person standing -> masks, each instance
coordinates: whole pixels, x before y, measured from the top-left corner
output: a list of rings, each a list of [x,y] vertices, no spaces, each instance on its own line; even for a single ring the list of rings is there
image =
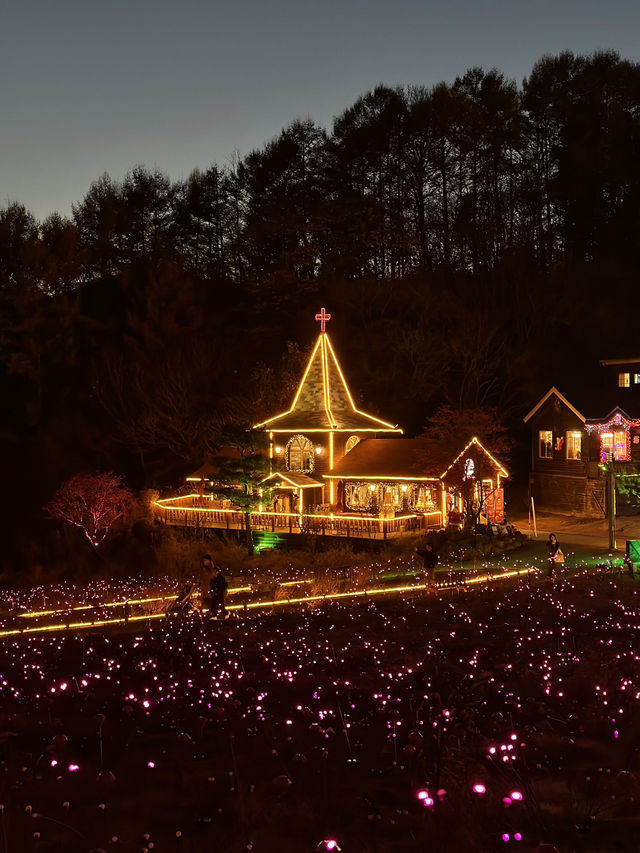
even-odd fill
[[[556,535],[552,532],[547,540],[548,562],[548,577],[554,577],[556,566],[564,564],[564,556]]]
[[[438,560],[438,555],[431,542],[427,541],[424,549],[416,549],[416,553],[422,558],[428,586],[435,586],[435,570]]]
[[[201,557],[200,562],[199,587],[200,599],[200,608],[202,613],[204,613],[207,605],[207,598],[209,594],[209,581],[213,571],[213,560],[211,554],[206,554]]]
[[[213,571],[213,575],[210,580],[209,585],[209,589],[210,597],[209,601],[210,619],[225,619],[229,617],[225,608],[225,599],[228,587],[228,583],[222,574],[221,568],[215,564]]]

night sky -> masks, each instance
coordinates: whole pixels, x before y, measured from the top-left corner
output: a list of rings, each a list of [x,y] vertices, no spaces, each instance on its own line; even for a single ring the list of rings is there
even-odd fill
[[[571,49],[578,54],[611,47],[628,59],[639,60],[640,6],[625,0],[531,0],[321,0],[182,0],[114,0],[98,3],[93,0],[5,0],[0,3],[0,86],[2,109],[2,143],[0,147],[0,204],[20,200],[40,218],[57,209],[66,215],[103,171],[120,180],[134,164],[157,167],[175,179],[185,178],[193,168],[224,163],[261,146],[294,119],[308,116],[329,128],[333,118],[378,83],[431,85],[452,80],[471,66],[496,67],[519,83],[542,54]]]

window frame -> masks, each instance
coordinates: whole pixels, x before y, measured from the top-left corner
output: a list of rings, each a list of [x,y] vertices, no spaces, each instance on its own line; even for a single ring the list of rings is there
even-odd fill
[[[582,461],[582,432],[578,430],[568,430],[565,438],[566,442],[566,459],[569,461]],[[578,442],[577,455],[570,456],[569,453],[571,445],[570,436],[578,436]]]
[[[300,434],[296,434],[288,441],[285,449],[286,457],[286,466],[288,471],[304,473],[310,473],[313,471],[315,462],[315,445],[308,437]],[[291,460],[291,450],[293,446],[294,453],[300,455],[301,467],[292,467]],[[308,460],[304,459],[308,453]],[[307,460],[308,466],[304,465]]]
[[[604,454],[604,458],[607,459],[610,452],[613,456],[614,461],[629,461],[630,457],[630,442],[629,433],[625,430],[612,430],[600,433],[600,449],[601,455]],[[606,443],[606,449],[604,439],[611,435],[611,441]],[[619,449],[624,445],[624,453],[622,454]],[[623,441],[619,440],[623,436]]]
[[[538,458],[543,459],[553,459],[553,431],[548,429],[538,429]],[[542,453],[543,443],[542,436],[543,434],[550,437],[548,441],[545,440],[544,445],[545,449],[548,449],[548,453]]]

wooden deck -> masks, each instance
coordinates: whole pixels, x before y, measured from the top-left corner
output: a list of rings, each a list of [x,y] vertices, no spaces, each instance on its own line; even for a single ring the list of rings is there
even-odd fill
[[[255,531],[267,531],[284,534],[315,534],[321,536],[383,540],[442,526],[442,514],[438,512],[423,515],[408,513],[392,518],[377,518],[344,513],[328,514],[310,514],[278,513],[270,512],[251,512],[251,528]],[[157,520],[167,525],[196,528],[210,528],[226,530],[244,530],[246,526],[245,513],[232,508],[226,509],[211,506],[212,501],[206,497],[202,498],[196,494],[181,497],[161,499],[154,503],[154,513]]]

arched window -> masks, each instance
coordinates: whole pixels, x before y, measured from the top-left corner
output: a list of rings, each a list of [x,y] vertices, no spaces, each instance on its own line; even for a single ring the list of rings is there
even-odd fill
[[[291,438],[286,447],[286,455],[287,469],[291,471],[310,472],[313,470],[314,462],[314,445],[309,439],[301,435],[296,435]]]
[[[345,446],[345,454],[349,453],[360,441],[359,437],[355,435],[351,435],[348,439]]]

